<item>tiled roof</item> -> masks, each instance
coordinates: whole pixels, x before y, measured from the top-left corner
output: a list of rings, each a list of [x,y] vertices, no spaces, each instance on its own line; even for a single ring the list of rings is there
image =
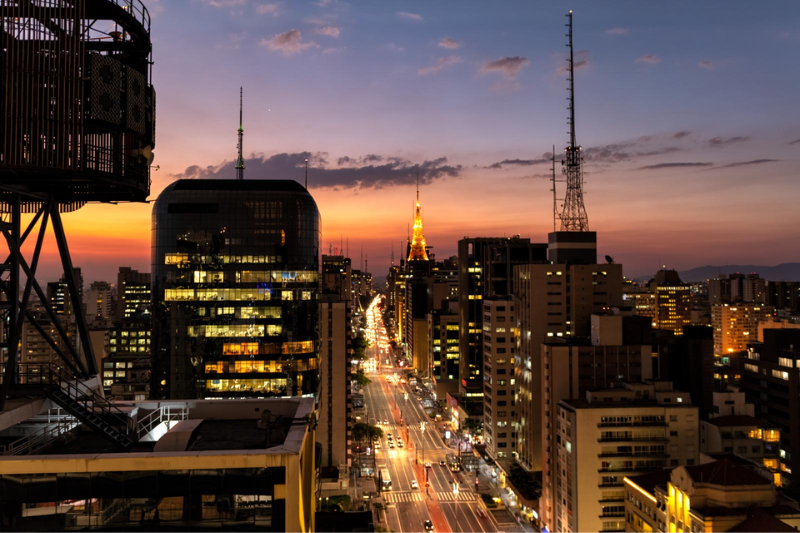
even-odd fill
[[[749,532],[753,533],[768,532],[793,532],[798,530],[793,527],[760,508],[752,508],[748,510],[748,515],[747,519],[727,531],[734,532]]]
[[[739,427],[744,426],[767,427],[778,427],[748,415],[727,415],[718,417],[710,418],[707,422],[718,427]]]
[[[725,459],[701,465],[684,467],[695,483],[706,483],[724,486],[759,485],[771,485],[772,481],[756,473],[752,470],[730,459]]]

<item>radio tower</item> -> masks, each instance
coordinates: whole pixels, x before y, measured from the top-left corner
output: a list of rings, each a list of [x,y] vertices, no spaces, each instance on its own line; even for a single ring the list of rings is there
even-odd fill
[[[242,118],[243,96],[243,88],[240,86],[240,125],[238,131],[238,157],[236,165],[236,180],[243,180],[243,175],[245,167],[243,156],[243,135]]]
[[[565,158],[562,162],[562,168],[567,187],[564,205],[560,215],[561,221],[561,231],[567,231],[580,232],[589,231],[588,220],[583,197],[583,185],[584,181],[582,164],[581,147],[576,143],[574,92],[574,66],[572,32],[572,10],[568,15],[568,38],[569,56],[568,60],[569,72],[569,116],[570,136],[569,145],[565,150]]]

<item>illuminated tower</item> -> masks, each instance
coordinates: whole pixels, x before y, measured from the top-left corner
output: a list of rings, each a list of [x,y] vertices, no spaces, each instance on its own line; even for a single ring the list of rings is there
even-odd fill
[[[420,203],[419,200],[419,185],[417,181],[417,196],[413,230],[413,236],[408,257],[408,261],[428,261],[429,257],[426,248],[425,238],[424,237]]]
[[[561,231],[578,232],[589,231],[588,220],[583,197],[583,176],[581,148],[576,141],[574,95],[574,69],[572,35],[572,10],[567,16],[569,20],[567,25],[569,29],[568,38],[569,56],[568,60],[569,72],[569,116],[570,136],[569,145],[565,150],[565,158],[562,162],[566,185],[566,193],[565,200],[561,214]]]
[[[243,89],[244,88],[240,87],[240,126],[238,130],[238,157],[236,165],[236,180],[243,180],[243,173],[245,168],[243,156],[243,129],[242,125]]]

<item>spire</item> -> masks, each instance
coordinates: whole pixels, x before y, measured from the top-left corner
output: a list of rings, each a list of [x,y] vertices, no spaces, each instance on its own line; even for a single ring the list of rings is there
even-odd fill
[[[408,261],[428,261],[429,257],[426,249],[426,245],[423,230],[423,226],[421,212],[421,208],[419,200],[419,177],[417,174],[417,197],[415,211],[413,230],[413,234],[409,252]]]
[[[308,160],[306,157],[305,162],[305,187],[307,190],[308,184]]]
[[[568,36],[569,57],[568,61],[569,83],[569,118],[570,134],[569,145],[565,150],[565,158],[562,162],[562,167],[567,187],[564,205],[560,215],[561,221],[561,231],[575,231],[580,232],[589,231],[588,218],[584,204],[583,187],[584,182],[582,164],[581,148],[576,141],[574,94],[574,61],[572,35],[572,10],[568,15]]]
[[[237,148],[238,152],[238,157],[236,165],[236,180],[243,180],[243,173],[245,168],[243,154],[243,88],[240,86],[240,125],[238,131],[238,144]]]

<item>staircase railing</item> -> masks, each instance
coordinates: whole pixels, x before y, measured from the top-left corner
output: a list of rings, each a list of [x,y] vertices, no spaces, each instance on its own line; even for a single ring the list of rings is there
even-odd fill
[[[133,420],[122,411],[111,403],[67,369],[53,364],[25,363],[17,365],[17,387],[35,387],[45,389],[55,401],[60,400],[59,396],[64,395],[69,399],[71,405],[61,405],[68,410],[72,409],[78,411],[71,413],[86,422],[80,415],[85,415],[86,419],[93,415],[99,419],[90,419],[93,425],[102,426],[105,433],[115,438],[108,432],[112,431],[120,434],[126,440],[118,443],[124,447],[129,447],[136,438],[136,432],[133,427]]]

